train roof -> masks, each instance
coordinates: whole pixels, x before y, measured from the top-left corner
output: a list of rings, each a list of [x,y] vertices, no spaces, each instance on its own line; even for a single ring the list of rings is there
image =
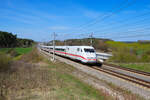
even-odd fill
[[[71,47],[80,48],[78,47],[83,48],[94,48],[91,46],[55,46],[57,49],[57,47],[60,48]],[[49,46],[41,45],[44,47],[53,47],[53,46]]]

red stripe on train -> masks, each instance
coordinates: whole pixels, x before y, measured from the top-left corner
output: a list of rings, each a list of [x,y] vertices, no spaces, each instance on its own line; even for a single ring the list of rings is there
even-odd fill
[[[92,60],[96,61],[96,59],[87,59],[82,56],[73,54],[68,53],[64,52],[58,51],[55,50],[55,52],[61,53],[73,56],[79,57],[86,60]]]

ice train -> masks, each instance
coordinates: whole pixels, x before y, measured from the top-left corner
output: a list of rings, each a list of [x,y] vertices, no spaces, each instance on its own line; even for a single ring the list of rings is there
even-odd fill
[[[76,60],[81,61],[83,63],[97,63],[97,58],[95,50],[92,46],[55,46],[55,51],[54,49],[55,54],[70,58]],[[53,53],[53,46],[48,46],[40,45],[41,50],[43,50],[50,53]]]

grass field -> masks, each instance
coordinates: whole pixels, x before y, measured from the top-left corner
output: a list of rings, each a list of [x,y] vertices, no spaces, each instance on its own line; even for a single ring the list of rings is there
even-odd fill
[[[138,63],[140,64],[118,64],[123,67],[130,68],[143,71],[148,72],[150,72],[150,64],[142,64]]]
[[[15,48],[15,49],[20,55],[25,54],[31,51],[33,49],[31,48]]]
[[[30,52],[32,49],[33,48],[1,48],[0,51],[1,52],[7,53],[8,52],[11,50],[14,50],[20,55]]]
[[[15,61],[11,66],[10,72],[0,73],[0,91],[2,91],[2,92],[0,96],[0,100],[51,100],[112,100],[112,97],[107,95],[107,96],[102,93],[91,86],[87,84],[82,82],[77,78],[75,78],[72,74],[72,73],[75,69],[71,66],[64,63],[62,63],[58,61],[54,63],[49,61],[44,58],[43,58],[37,54],[37,49],[32,49],[34,50],[27,54],[23,55],[19,61]],[[23,60],[27,58],[31,58],[28,60]],[[3,87],[2,83],[6,85]]]
[[[80,72],[78,70],[71,66],[61,62],[57,61],[55,63],[47,60],[47,59],[40,55],[39,54],[35,48],[32,51],[26,54],[23,54],[19,60],[14,60],[9,69],[5,72],[0,72],[0,100],[116,100],[116,98],[114,98],[103,90],[101,91],[94,88],[86,83],[85,83],[81,81],[83,79],[76,78],[73,73]],[[136,100],[140,100],[134,95],[123,91],[124,94],[127,99],[128,100],[133,100],[133,98]],[[117,86],[115,90],[119,88]]]

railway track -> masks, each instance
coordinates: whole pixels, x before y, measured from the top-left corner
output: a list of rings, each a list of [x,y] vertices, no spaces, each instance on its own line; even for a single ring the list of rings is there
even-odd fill
[[[128,75],[118,72],[104,68],[100,68],[96,66],[92,66],[91,68],[92,68],[99,71],[106,73],[110,75],[112,75],[117,77],[131,82],[142,86],[148,88],[150,88],[150,82],[145,80],[141,79]]]
[[[86,66],[99,71],[103,72],[108,74],[119,78],[125,80],[139,85],[147,88],[150,89],[150,81],[142,80],[144,79],[134,77],[129,75],[123,74],[124,73],[114,71],[106,68],[102,68],[101,66],[101,68],[98,66],[90,66],[86,65]],[[124,70],[131,72],[137,73],[142,75],[149,76],[150,76],[150,74],[146,72],[140,71],[135,70],[127,68],[122,68],[118,66],[110,64],[107,64],[105,63],[103,64],[111,67],[113,67]]]
[[[122,67],[117,65],[105,63],[103,63],[104,65],[115,68],[127,71],[131,72],[142,75],[149,76],[150,76],[150,73],[148,72],[141,71],[129,68]]]

